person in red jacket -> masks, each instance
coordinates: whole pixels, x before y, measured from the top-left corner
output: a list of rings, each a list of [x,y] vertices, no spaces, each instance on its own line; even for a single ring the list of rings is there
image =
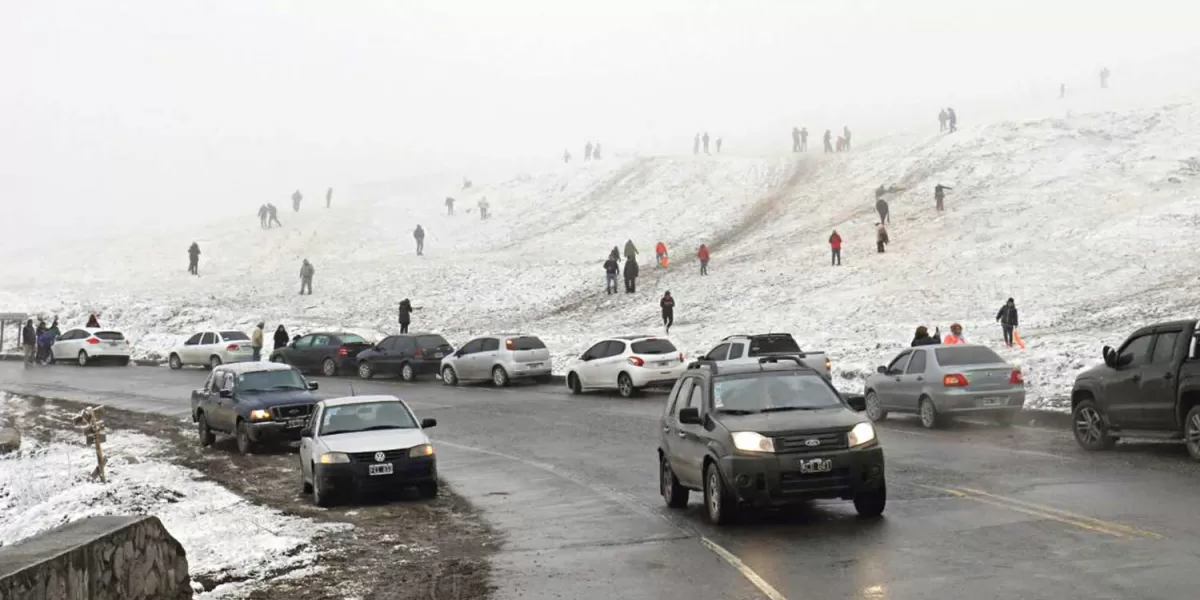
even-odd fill
[[[667,250],[664,242],[659,241],[657,244],[655,249],[656,253],[656,266],[661,267],[663,266],[663,259],[667,254]]]
[[[702,244],[699,249],[698,256],[700,263],[700,275],[707,275],[707,267],[709,260],[709,251],[706,245]]]
[[[836,265],[840,266],[841,262],[840,251],[841,249],[842,239],[835,229],[829,239],[832,254],[831,257],[831,266]]]

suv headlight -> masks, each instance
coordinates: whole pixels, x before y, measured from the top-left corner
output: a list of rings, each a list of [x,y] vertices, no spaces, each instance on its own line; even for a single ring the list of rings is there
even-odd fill
[[[267,410],[263,410],[258,409],[250,411],[249,415],[251,420],[266,420],[271,418],[271,413]]]
[[[350,462],[348,455],[340,452],[330,452],[320,455],[319,462],[322,464],[331,464],[346,463]]]
[[[873,426],[870,422],[860,422],[848,434],[849,447],[854,447],[866,444],[875,440],[876,436],[875,430]]]
[[[773,438],[766,437],[756,432],[733,432],[732,437],[735,448],[742,451],[775,453],[775,448]]]
[[[409,457],[414,457],[412,458],[433,456],[435,452],[431,444],[423,444],[418,446],[411,448],[409,452]]]

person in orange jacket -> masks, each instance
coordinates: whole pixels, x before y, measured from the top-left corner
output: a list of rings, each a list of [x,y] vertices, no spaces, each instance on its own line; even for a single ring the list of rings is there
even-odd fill
[[[707,267],[709,260],[709,250],[705,244],[701,244],[698,252],[698,256],[700,263],[700,275],[707,275]]]
[[[831,266],[841,264],[840,249],[841,251],[842,238],[835,229],[829,239],[832,254],[831,259]]]
[[[951,333],[945,336],[943,340],[943,344],[947,345],[964,344],[968,343],[963,334],[963,327],[958,323],[951,324]]]
[[[656,252],[656,265],[662,268],[663,264],[663,257],[667,255],[667,251],[666,247],[664,243],[660,241],[657,244],[655,248]]]

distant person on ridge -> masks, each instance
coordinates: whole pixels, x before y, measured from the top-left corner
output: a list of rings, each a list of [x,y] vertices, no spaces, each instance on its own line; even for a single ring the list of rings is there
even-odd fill
[[[258,215],[260,219],[260,228],[268,228],[268,209],[266,204],[263,204],[258,211]]]
[[[399,303],[398,312],[398,322],[400,326],[402,335],[408,333],[411,320],[411,315],[414,310],[420,310],[420,307],[413,307],[409,299],[405,298]]]
[[[303,197],[300,191],[296,190],[293,194],[291,198],[293,203],[294,212],[299,212],[301,202]]]
[[[700,262],[700,274],[705,277],[708,273],[708,264],[710,256],[709,250],[705,244],[701,244],[698,253],[698,258]]]
[[[101,326],[98,321],[98,315],[94,314],[90,314],[86,326],[88,328],[100,328]]]
[[[447,210],[447,216],[454,216],[454,207],[455,199],[452,197],[446,197],[444,204]]]
[[[889,205],[882,197],[878,197],[876,204],[876,209],[880,217],[880,221],[886,223],[890,223]]]
[[[264,331],[265,323],[260,321],[256,326],[252,332],[251,336],[252,362],[258,362],[261,360],[261,353],[264,343]]]
[[[282,226],[281,222],[277,219],[277,207],[273,203],[269,203],[265,206],[267,206],[269,220],[268,225],[268,229],[273,225],[279,225],[281,228]]]
[[[623,272],[626,291],[626,293],[636,293],[636,279],[639,274],[639,267],[634,257],[628,257],[625,264]]]
[[[585,153],[584,160],[589,162],[592,158],[592,154],[593,146],[590,141],[585,144]]]
[[[911,345],[913,347],[932,345],[937,345],[941,343],[940,329],[935,330],[934,334],[931,336],[928,331],[926,326],[922,325],[917,328],[913,339]]]
[[[601,145],[597,142],[593,150],[592,156],[593,160],[601,160]]]
[[[564,149],[563,160],[565,164],[569,164],[570,161],[572,157],[568,150]]]
[[[331,187],[327,189],[326,198],[326,207],[327,209],[331,207],[331,202],[333,193],[333,189]]]
[[[951,324],[951,333],[944,337],[942,343],[948,345],[966,344],[968,343],[963,334],[963,327],[958,323]]]
[[[1101,88],[1106,88],[1108,87],[1107,83],[1110,73],[1107,67],[1104,67],[1100,72],[1100,82]]]
[[[273,336],[273,340],[274,344],[273,348],[276,349],[282,348],[287,346],[289,342],[289,335],[283,324],[280,324],[277,328]]]
[[[413,233],[413,236],[416,242],[416,252],[418,256],[422,256],[424,246],[425,232],[419,223]]]
[[[792,131],[793,147],[793,152],[800,152],[800,129],[794,126]]]
[[[1014,339],[1013,333],[1018,326],[1018,311],[1015,305],[1014,299],[1010,297],[1005,304],[999,311],[996,316],[996,320],[1001,324],[1005,343],[1010,349],[1013,345]]]
[[[949,117],[947,111],[944,109],[942,109],[938,116],[940,127],[940,131],[943,132],[947,131]]]
[[[836,142],[835,151],[839,153],[845,151],[846,147],[846,142],[843,136],[838,136]]]
[[[631,239],[626,242],[624,249],[624,256],[628,259],[636,259],[638,252]]]
[[[837,265],[841,266],[841,254],[842,238],[835,229],[828,240],[831,248],[831,266]]]
[[[807,142],[808,132],[805,126],[804,128],[801,128],[800,135],[800,152],[807,152]]]
[[[716,149],[716,153],[720,153],[721,152],[722,142],[722,138],[717,138],[715,141]]]
[[[700,135],[698,132],[695,136],[693,146],[693,151],[695,155],[699,155],[700,143]]]
[[[488,210],[490,205],[485,195],[478,202],[478,207],[480,212],[481,220],[485,220],[489,218],[489,214]]]
[[[604,265],[606,281],[606,294],[610,295],[617,293],[617,281],[620,270],[619,257],[615,255],[615,247],[614,254],[610,254]]]
[[[955,110],[951,107],[946,109],[947,111],[949,132],[955,132],[957,129],[957,116]]]
[[[705,154],[709,154],[709,135],[706,131],[702,138],[703,146]]]
[[[197,243],[193,242],[188,250],[189,260],[189,267],[188,269],[189,273],[198,276],[198,263],[201,252]]]
[[[656,255],[656,266],[662,267],[663,257],[667,255],[667,251],[666,247],[664,243],[660,241],[656,245],[655,249]]]
[[[940,212],[944,210],[944,206],[945,190],[950,190],[954,188],[951,188],[938,183],[935,187],[935,194],[936,210]]]
[[[885,246],[889,243],[889,239],[887,231],[883,223],[877,223],[877,253],[885,253]]]
[[[834,150],[832,143],[832,135],[830,130],[826,130],[823,140],[824,140],[824,153],[832,153]]]
[[[610,252],[609,259],[616,261],[619,261],[621,256],[618,247],[614,246]]]
[[[303,295],[307,292],[308,296],[312,294],[312,280],[315,270],[311,263],[307,259],[303,259],[302,266],[300,271],[301,287],[300,294]]]
[[[1060,85],[1060,94],[1059,98],[1061,99],[1065,98],[1065,94],[1066,88],[1065,83],[1061,84]]]
[[[675,305],[675,301],[668,289],[660,301],[660,305],[662,312],[663,323],[665,324],[666,332],[668,335],[670,328],[673,323],[673,312]]]
[[[466,176],[465,177],[464,175],[463,180],[462,190],[465,190],[471,188],[473,184],[472,183]]]
[[[844,149],[849,152],[851,148],[851,132],[848,128],[848,126],[844,126],[843,139],[844,137]]]

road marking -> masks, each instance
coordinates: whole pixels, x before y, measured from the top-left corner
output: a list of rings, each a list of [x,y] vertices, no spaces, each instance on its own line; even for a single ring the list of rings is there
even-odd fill
[[[1077,514],[1064,510],[1018,499],[1000,496],[972,488],[959,488],[968,493],[1011,503],[1033,509],[1061,515],[1067,518],[1095,525],[1103,528],[1121,532],[1133,536],[1160,539],[1165,537],[1155,532],[1144,530],[1114,522]]]
[[[701,535],[700,539],[702,543],[736,569],[765,595],[771,600],[787,600],[784,596],[768,583],[736,556],[718,544]]]
[[[876,427],[883,431],[918,437],[938,439],[948,443],[955,443],[960,444],[967,443],[976,448],[1047,458],[1051,458],[1059,460],[1075,460],[1075,458],[1070,456],[1032,450],[1025,450],[990,444],[984,444],[974,443],[957,439],[948,438],[936,434],[899,429],[891,427]]]

